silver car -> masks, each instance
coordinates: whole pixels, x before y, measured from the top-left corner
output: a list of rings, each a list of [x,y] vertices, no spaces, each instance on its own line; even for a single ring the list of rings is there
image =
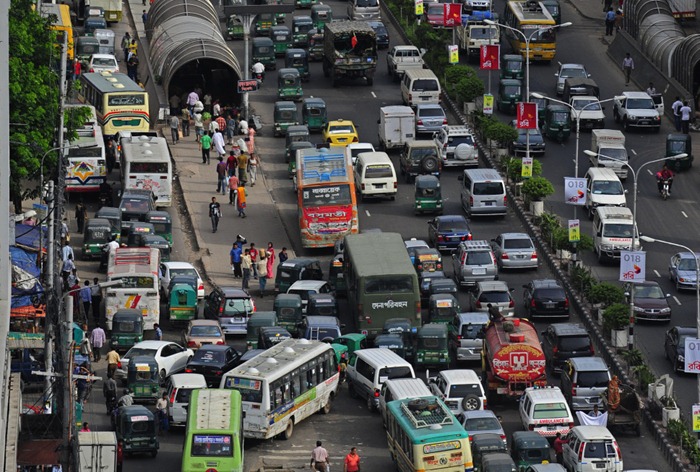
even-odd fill
[[[559,63],[559,71],[555,75],[557,78],[556,91],[557,95],[562,95],[564,91],[565,81],[568,78],[588,78],[591,76],[587,72],[584,65],[571,63],[563,64]]]
[[[688,252],[681,252],[674,255],[671,259],[669,265],[669,277],[671,281],[675,283],[676,290],[691,289],[695,289],[697,282],[697,273],[696,258],[700,256],[700,254],[695,254]]]
[[[599,357],[578,357],[569,359],[562,370],[561,379],[561,390],[569,403],[572,410],[582,410],[588,412],[592,410],[594,405],[598,405],[599,409],[604,407],[601,395],[606,390],[611,377],[609,370],[604,360]]]
[[[537,269],[538,265],[538,255],[534,244],[530,236],[524,233],[502,233],[496,238],[492,240],[492,247],[495,254],[499,269],[510,268],[518,269],[521,268],[532,268]]]
[[[472,435],[479,434],[489,433],[499,435],[505,444],[506,442],[506,436],[502,426],[498,418],[494,412],[490,410],[475,410],[473,411],[465,411],[460,415],[463,427],[468,433],[471,440]]]
[[[447,124],[447,120],[446,113],[440,104],[417,104],[415,112],[415,128],[416,134],[424,134],[438,132],[442,127],[442,126]]]
[[[506,282],[500,281],[483,281],[477,283],[476,290],[469,293],[471,311],[478,312],[488,312],[490,305],[498,309],[503,316],[508,317],[514,316],[515,312],[515,304],[511,295],[511,291]]]

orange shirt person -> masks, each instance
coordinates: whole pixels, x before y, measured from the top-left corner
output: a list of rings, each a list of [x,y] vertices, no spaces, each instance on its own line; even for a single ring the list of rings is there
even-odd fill
[[[344,472],[360,472],[360,457],[357,453],[356,447],[352,447],[349,454],[345,456],[344,463]]]
[[[246,217],[245,211],[246,207],[246,191],[244,186],[240,185],[237,190],[237,204],[238,216],[244,218]]]

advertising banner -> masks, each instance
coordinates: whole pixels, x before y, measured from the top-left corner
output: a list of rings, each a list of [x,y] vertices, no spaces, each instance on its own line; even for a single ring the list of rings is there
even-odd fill
[[[621,251],[620,266],[619,280],[625,282],[645,282],[645,271],[646,253],[643,251]]]
[[[480,52],[480,69],[485,70],[499,70],[500,64],[500,47],[499,43],[494,45],[482,45]]]
[[[585,205],[586,197],[587,199],[586,178],[577,178],[565,177],[565,203],[567,204],[581,206]]]
[[[537,103],[521,102],[517,104],[516,128],[521,129],[536,129],[538,125],[537,118]]]

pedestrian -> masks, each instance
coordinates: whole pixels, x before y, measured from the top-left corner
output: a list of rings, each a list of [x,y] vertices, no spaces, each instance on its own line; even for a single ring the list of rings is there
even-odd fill
[[[556,458],[557,463],[562,464],[563,460],[563,445],[569,441],[563,438],[560,432],[556,432],[556,437],[553,443],[553,448],[555,452]]]
[[[267,273],[269,277],[269,278],[273,278],[272,276],[273,272],[273,268],[275,259],[275,251],[272,242],[268,242],[267,253]]]
[[[215,120],[211,120],[209,123],[208,131],[209,131],[213,133],[219,130],[219,126],[217,122]]]
[[[210,113],[211,115],[212,109],[212,98],[211,94],[207,92],[203,97],[202,100],[204,105],[204,109],[205,111]]]
[[[216,121],[219,127],[219,129],[223,134],[227,129],[227,123],[225,118],[219,114],[220,115],[213,115],[216,116],[215,122]],[[218,100],[215,104],[215,107],[218,106]]]
[[[248,179],[247,170],[248,166],[249,156],[244,150],[238,157],[238,175],[239,179],[243,184],[247,183]]]
[[[65,241],[63,246],[62,249],[62,259],[64,263],[68,258],[70,255],[74,260],[74,252],[68,241]]]
[[[234,278],[242,278],[241,260],[242,250],[240,245],[236,242],[234,242],[231,249],[230,254],[230,260],[232,268]]]
[[[226,126],[227,144],[232,144],[235,136],[235,131],[237,124],[235,119],[233,116],[229,116]]]
[[[163,392],[162,397],[157,401],[155,406],[157,415],[159,422],[159,431],[162,436],[168,431],[169,427],[169,420],[168,409],[169,405],[167,392]]]
[[[88,422],[84,422],[80,431],[81,432],[91,432],[90,427],[89,429],[89,424]]]
[[[82,200],[77,203],[75,210],[75,215],[78,229],[78,233],[83,233],[84,224],[87,217],[87,210]]]
[[[129,44],[128,48],[130,55],[134,56],[137,55],[138,46],[136,41],[135,38],[132,38],[130,43]]]
[[[172,141],[173,145],[177,144],[179,137],[179,130],[180,122],[178,117],[176,114],[172,114],[169,122],[170,126]]]
[[[228,178],[229,198],[229,204],[232,205],[236,203],[237,190],[239,186],[239,180],[235,173]]]
[[[251,259],[250,249],[246,248],[241,258],[242,278],[242,289],[247,290],[249,289],[249,282],[251,274],[251,268],[255,267]]]
[[[96,325],[99,324],[100,318],[100,310],[102,299],[101,289],[99,285],[99,280],[96,276],[93,280],[93,285],[91,286],[92,296],[92,302],[93,318]]]
[[[106,146],[105,150],[106,158],[106,163],[108,175],[113,171],[115,165],[116,159],[116,150],[114,142],[111,138],[106,138]]]
[[[242,218],[246,218],[245,210],[247,206],[246,202],[246,198],[247,194],[244,186],[244,182],[239,182],[239,186],[237,189],[236,207],[238,212],[238,216]]]
[[[87,391],[88,385],[88,378],[76,378],[77,394],[77,401],[81,404],[84,402]],[[90,376],[91,374],[87,362],[84,362],[80,365],[75,367],[74,374],[81,376]]]
[[[251,183],[251,187],[255,185],[257,174],[258,162],[258,158],[255,154],[251,154],[249,160],[248,164],[248,168],[249,178]]]
[[[226,152],[226,147],[224,135],[220,129],[216,129],[214,133],[212,142],[220,158],[224,158],[227,157]]]
[[[73,63],[73,81],[77,81],[81,74],[82,70],[82,63],[76,58]]]
[[[603,413],[599,411],[599,408],[597,404],[596,403],[593,407],[593,410],[587,415],[593,417],[597,417],[602,416]]]
[[[360,472],[360,457],[357,453],[357,447],[352,447],[349,454],[345,456],[344,464],[344,468],[343,472]]]
[[[211,202],[209,205],[209,216],[211,220],[212,226],[212,232],[215,233],[217,232],[219,222],[221,217],[221,213],[220,204],[217,202],[215,197],[212,197]]]
[[[691,106],[690,108],[689,103],[686,99],[680,109],[681,121],[681,129],[684,134],[689,134],[689,127],[692,111]]]
[[[122,361],[117,351],[113,347],[108,353],[106,357],[108,364],[108,368],[107,372],[108,378],[113,378],[119,363]]]
[[[176,115],[180,114],[181,107],[180,109],[181,100],[179,96],[175,93],[173,93],[173,95],[169,98],[170,110],[170,114],[172,115]]]
[[[79,284],[80,280],[77,276],[77,274],[74,269],[68,278],[68,291],[72,292],[73,304],[74,313],[79,315],[80,311],[81,301],[79,291],[80,293],[81,288]]]
[[[98,323],[91,333],[90,337],[90,341],[94,357],[94,361],[99,362],[101,359],[101,350],[106,340],[106,335],[104,331]]]
[[[251,260],[253,264],[253,267],[252,267],[254,279],[258,279],[258,275],[256,265],[255,265],[258,259],[259,253],[254,243],[250,242],[250,252]]]
[[[650,95],[650,96],[658,94],[654,86],[653,82],[649,82],[649,86],[646,90],[646,93]]]
[[[201,113],[197,112],[193,113],[188,111],[193,118],[194,126],[195,128],[196,142],[201,142],[201,138],[205,135],[203,127],[203,118]]]
[[[64,287],[70,287],[69,281],[69,277],[76,269],[76,267],[73,260],[73,256],[69,254],[67,258],[63,263],[61,273],[64,283]]]
[[[148,15],[145,9],[144,9],[142,13],[142,21],[144,25],[144,27],[147,23],[148,19]]]
[[[322,447],[322,442],[317,440],[316,447],[312,451],[311,458],[311,462],[310,466],[312,470],[319,472],[327,472],[326,466],[330,464],[329,457],[328,453],[326,449]]]
[[[255,149],[255,145],[254,143],[256,131],[253,127],[249,127],[248,132],[248,139],[246,142],[248,147],[248,151],[251,155],[254,153]]]
[[[184,107],[181,111],[181,123],[183,135],[183,137],[188,137],[190,133],[190,121],[191,117],[188,109]]]
[[[68,220],[64,217],[61,223],[61,231],[60,229],[61,243],[63,244],[66,242],[70,242],[70,235],[68,226],[67,221]]]
[[[216,118],[222,116],[222,111],[221,106],[219,100],[214,100],[212,108],[212,115]]]
[[[154,339],[158,341],[162,340],[163,334],[162,330],[157,322],[156,324],[155,322],[154,327],[155,335]]]
[[[229,151],[229,155],[227,158],[226,162],[226,166],[227,176],[230,177],[233,175],[235,175],[238,164],[237,160],[237,156],[235,154],[234,150],[230,150],[232,151]]]
[[[85,279],[84,287],[80,289],[79,294],[79,298],[82,303],[84,311],[85,320],[86,324],[90,313],[91,309],[92,301],[92,290],[90,287],[90,281]]]
[[[679,132],[681,131],[681,117],[680,110],[683,106],[683,102],[681,101],[679,96],[676,96],[674,101],[671,107],[673,112],[675,130]]]
[[[139,83],[138,76],[138,71],[139,59],[135,53],[129,52],[129,59],[127,63],[127,75],[135,82]]]
[[[620,30],[621,32],[623,19],[624,19],[622,10],[618,9],[616,12],[615,19],[615,31],[617,34]]]
[[[605,36],[612,36],[615,23],[615,14],[612,7],[609,7],[605,14]]]
[[[218,156],[218,162],[216,167],[217,179],[217,187],[216,191],[217,193],[221,192],[222,195],[226,195],[228,187],[228,179],[226,169],[226,163],[221,156]]]
[[[625,74],[626,85],[629,85],[631,74],[635,67],[634,65],[634,61],[629,52],[627,52],[622,62],[622,68]]]
[[[288,260],[287,248],[283,246],[279,254],[278,255],[279,264],[282,264]]]
[[[193,115],[194,113],[194,109],[195,105],[199,100],[199,96],[195,90],[194,90],[188,94],[186,103],[188,107],[190,114]]]
[[[210,164],[210,152],[212,144],[212,132],[208,132],[202,135],[199,143],[199,147],[201,151],[202,155],[202,164]],[[195,121],[195,126],[197,126],[196,123],[196,118]]]
[[[128,50],[131,39],[130,33],[127,31],[122,38],[121,42],[121,46],[123,53],[124,58],[124,62],[127,62],[128,60],[129,51]]]

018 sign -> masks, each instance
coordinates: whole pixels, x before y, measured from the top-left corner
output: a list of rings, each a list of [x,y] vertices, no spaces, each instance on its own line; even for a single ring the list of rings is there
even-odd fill
[[[687,337],[685,340],[684,372],[689,373],[693,373],[697,374],[700,373],[700,339]]]
[[[565,203],[573,205],[581,206],[585,205],[587,196],[586,193],[586,179],[582,178],[577,178],[565,177]]]
[[[644,251],[621,251],[620,258],[620,269],[619,280],[625,282],[645,282],[645,267],[646,255]]]

